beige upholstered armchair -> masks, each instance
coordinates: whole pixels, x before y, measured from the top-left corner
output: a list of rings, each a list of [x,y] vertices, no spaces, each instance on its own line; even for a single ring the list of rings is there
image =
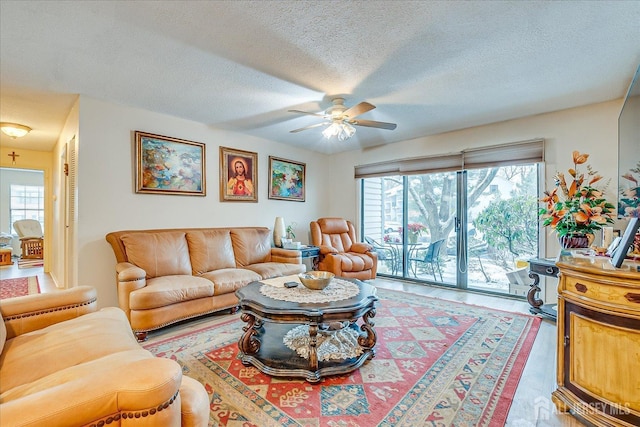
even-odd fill
[[[318,265],[319,270],[334,272],[336,276],[363,280],[376,278],[377,269],[377,255],[371,245],[356,241],[355,228],[351,222],[341,218],[321,218],[310,223],[311,236],[312,244],[320,248],[320,259]]]
[[[20,238],[22,253],[21,258],[26,259],[43,259],[43,245],[44,239],[42,227],[39,221],[31,219],[26,219],[22,220],[14,221],[13,227]]]
[[[97,308],[97,290],[89,285],[69,289],[0,300],[0,425],[28,427],[45,426],[126,426],[206,427],[209,416],[209,395],[201,383],[183,373],[179,364],[167,358],[156,357],[137,343],[123,310],[115,307]]]

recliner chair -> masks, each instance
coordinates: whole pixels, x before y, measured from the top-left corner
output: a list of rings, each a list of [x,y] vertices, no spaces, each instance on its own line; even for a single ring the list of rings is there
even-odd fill
[[[310,223],[311,239],[313,245],[320,247],[320,259],[318,265],[319,270],[332,272],[338,277],[353,278],[362,280],[375,279],[377,271],[377,255],[372,246],[366,243],[356,242],[355,228],[351,222],[341,218],[321,218]]]

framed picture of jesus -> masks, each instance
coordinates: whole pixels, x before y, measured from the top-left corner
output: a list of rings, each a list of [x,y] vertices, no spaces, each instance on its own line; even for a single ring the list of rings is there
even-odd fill
[[[257,187],[258,183],[257,170],[257,153],[224,147],[220,147],[220,201],[258,202]]]

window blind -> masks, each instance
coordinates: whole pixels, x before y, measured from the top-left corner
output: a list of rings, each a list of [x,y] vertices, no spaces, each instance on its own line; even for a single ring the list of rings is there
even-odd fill
[[[465,169],[492,167],[510,164],[510,165],[540,162],[544,161],[544,139],[535,139],[519,142],[469,149],[458,152],[432,156],[409,158],[355,166],[355,178],[362,178],[397,175],[409,175],[460,170]]]

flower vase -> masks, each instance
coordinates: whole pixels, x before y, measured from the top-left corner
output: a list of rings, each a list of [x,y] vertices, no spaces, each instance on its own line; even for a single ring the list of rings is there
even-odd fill
[[[410,244],[416,244],[418,239],[418,234],[416,233],[409,233],[408,236],[408,240]]]
[[[559,237],[560,246],[564,249],[568,249],[589,248],[589,238],[587,234],[577,233],[572,233]]]
[[[285,236],[286,231],[283,217],[276,217],[273,232],[273,239],[275,247],[283,247],[282,240]]]

